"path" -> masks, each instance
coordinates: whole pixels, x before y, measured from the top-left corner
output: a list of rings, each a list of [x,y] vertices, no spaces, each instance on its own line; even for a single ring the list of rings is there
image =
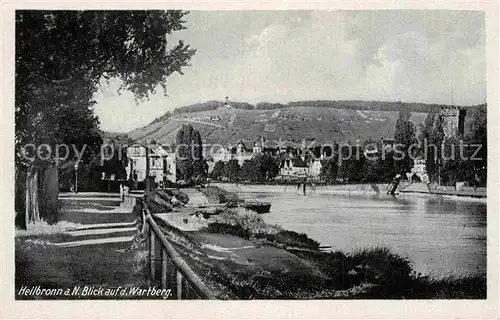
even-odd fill
[[[182,192],[189,196],[189,200],[188,205],[191,206],[195,206],[208,204],[209,202],[207,198],[204,194],[197,190],[193,188],[184,188],[186,189],[182,189]]]
[[[39,285],[43,287],[70,288],[77,286],[98,286],[110,288],[116,288],[120,286],[145,286],[145,280],[142,271],[137,266],[137,252],[130,250],[136,229],[136,217],[131,208],[124,208],[120,206],[119,194],[93,193],[62,193],[59,197],[61,204],[61,227],[70,226],[67,230],[53,234],[45,234],[33,236],[16,237],[16,283],[16,287]],[[30,299],[34,297],[21,297]]]
[[[198,211],[198,206],[209,204],[209,200],[204,194],[193,188],[180,189],[189,197],[189,201],[184,209],[172,212],[166,213],[158,213],[154,215],[163,220],[169,224],[183,231],[195,231],[207,226],[208,222],[204,219],[198,216],[191,215],[196,211]]]
[[[174,121],[183,122],[195,123],[207,125],[212,126],[223,129],[227,129],[224,126],[208,122],[198,120],[184,119],[173,119]]]
[[[400,193],[417,193],[430,194],[430,191],[426,183],[412,183],[405,187],[401,188]]]

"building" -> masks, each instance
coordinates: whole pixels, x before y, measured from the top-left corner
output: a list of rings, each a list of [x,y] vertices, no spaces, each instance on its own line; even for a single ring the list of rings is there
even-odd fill
[[[255,154],[254,154],[253,150],[248,149],[245,144],[241,140],[236,146],[236,152],[234,155],[233,159],[237,160],[240,166],[242,166],[245,161],[250,160],[252,159]]]
[[[280,176],[283,178],[305,177],[309,176],[309,164],[303,159],[291,156],[285,153],[280,161]]]
[[[440,108],[439,117],[443,125],[444,134],[446,138],[455,137],[457,134],[462,135],[464,134],[465,125],[466,109],[454,106],[445,106]]]
[[[226,96],[224,104],[221,106],[217,108],[220,110],[231,110],[233,109],[229,102],[229,98]]]
[[[426,171],[426,163],[425,159],[415,159],[414,162],[413,168],[411,169],[410,180],[413,175],[418,176],[420,180],[424,183],[429,183],[429,177]]]
[[[321,173],[321,171],[323,167],[322,161],[323,155],[322,155],[321,159],[315,158],[317,159],[312,160],[309,165],[309,175],[312,177],[319,177]]]
[[[213,155],[213,162],[216,163],[220,161],[225,163],[231,160],[232,158],[232,154],[231,150],[227,147],[220,147]]]
[[[149,175],[155,178],[156,183],[166,182],[167,180],[176,183],[176,158],[174,153],[166,151],[166,148],[160,145],[149,145],[149,152],[148,156],[149,160]],[[140,182],[145,180],[146,176],[146,147],[136,144],[127,148],[128,165],[126,169],[128,179],[131,180]]]

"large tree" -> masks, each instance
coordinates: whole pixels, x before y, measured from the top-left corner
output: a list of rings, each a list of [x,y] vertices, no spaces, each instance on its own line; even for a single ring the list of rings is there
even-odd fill
[[[241,172],[241,168],[237,160],[235,159],[230,159],[226,164],[224,168],[224,176],[231,182],[237,181],[240,177]]]
[[[177,178],[184,181],[189,184],[193,182],[198,182],[205,179],[208,173],[208,167],[203,158],[203,149],[201,135],[192,125],[182,125],[176,136],[177,167]]]
[[[30,160],[22,155],[23,147],[31,143],[37,146],[43,143],[53,147],[57,144],[72,142],[83,145],[90,141],[92,146],[99,142],[93,133],[98,123],[92,113],[93,95],[104,80],[121,79],[120,90],[128,90],[134,93],[137,101],[147,98],[160,87],[166,93],[168,76],[175,72],[182,73],[181,69],[186,66],[195,51],[181,41],[171,44],[166,37],[171,33],[185,28],[183,18],[187,12],[181,11],[52,11],[18,10],[16,14],[16,58],[15,91],[16,129],[16,214],[16,224],[20,227],[26,227],[26,214],[30,220],[44,219],[54,223],[59,218],[52,207],[44,205],[48,198],[54,199],[54,179],[50,176],[50,185],[44,184],[44,168],[54,167],[54,156]],[[73,115],[85,115],[77,125],[71,122]],[[52,190],[49,195],[39,196],[47,190]],[[80,132],[80,126],[89,129]],[[68,115],[64,119],[57,115]],[[57,182],[55,194],[57,198]]]
[[[409,106],[405,105],[401,105],[401,108],[399,112],[399,116],[396,123],[395,132],[395,139],[397,151],[400,155],[396,155],[395,167],[398,172],[404,176],[405,173],[410,172],[411,168],[413,165],[413,159],[415,155],[409,153],[411,152],[410,145],[417,143],[416,136],[416,126],[414,122],[410,120],[411,115],[410,111]]]
[[[215,165],[213,169],[210,174],[210,178],[215,180],[219,180],[223,177],[224,173],[224,171],[225,163],[221,161],[218,161]]]
[[[444,130],[442,120],[437,111],[433,110],[427,114],[427,116],[424,122],[420,126],[420,143],[426,162],[426,171],[432,181],[438,181],[440,171],[440,167],[442,164],[442,145],[445,137],[444,134]]]
[[[455,185],[456,182],[465,182],[475,186],[486,186],[487,170],[487,108],[485,104],[469,109],[472,118],[467,133],[463,136],[459,135],[446,139],[444,143],[445,147],[443,151],[443,161],[441,161],[440,171],[441,183],[445,185]]]

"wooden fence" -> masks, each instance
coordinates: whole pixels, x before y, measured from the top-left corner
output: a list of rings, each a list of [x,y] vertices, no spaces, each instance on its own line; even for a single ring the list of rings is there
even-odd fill
[[[144,201],[140,201],[143,223],[143,230],[147,241],[148,255],[148,275],[151,285],[161,285],[161,289],[171,289],[174,298],[179,299],[216,299],[212,292],[206,286],[200,278],[189,266],[185,261],[168,241],[161,230],[153,219],[152,215]]]

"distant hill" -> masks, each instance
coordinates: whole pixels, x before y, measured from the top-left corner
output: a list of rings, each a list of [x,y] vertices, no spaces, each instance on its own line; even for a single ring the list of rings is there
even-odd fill
[[[250,146],[254,142],[263,138],[267,141],[276,141],[281,140],[298,143],[305,139],[308,144],[311,140],[321,144],[337,142],[348,142],[355,143],[357,139],[362,142],[370,139],[393,138],[398,112],[403,103],[398,102],[346,101],[310,101],[292,102],[285,104],[260,102],[254,106],[244,102],[230,102],[231,108],[225,108],[223,101],[211,101],[204,103],[196,104],[176,109],[172,113],[168,112],[147,125],[127,133],[128,137],[135,141],[141,142],[152,140],[165,144],[173,144],[178,130],[182,124],[190,124],[200,131],[202,138],[206,144],[229,145],[235,144],[241,140]],[[438,108],[442,105],[435,105],[415,103],[407,104],[412,111],[412,119],[417,125],[423,122],[428,112],[434,108]]]
[[[195,112],[215,110],[220,107],[224,106],[224,102],[218,101],[207,101],[209,102],[195,104],[174,109],[173,114],[190,113]],[[244,102],[231,102],[230,104],[232,108],[239,109],[243,109],[250,110],[255,108],[254,106],[248,103]]]
[[[351,100],[347,101],[323,100],[318,100],[314,101],[300,101],[290,102],[286,104],[265,102],[260,102],[254,105],[244,102],[230,102],[232,108],[239,109],[243,109],[250,110],[254,109],[259,110],[269,110],[282,109],[292,107],[316,107],[340,109],[361,110],[384,111],[398,111],[404,105],[408,107],[413,112],[417,112],[428,113],[430,110],[441,107],[446,105],[417,103],[394,102],[378,101],[369,101]],[[207,111],[214,110],[224,105],[223,101],[207,101],[209,102],[200,103],[182,107],[175,109],[173,114]]]

